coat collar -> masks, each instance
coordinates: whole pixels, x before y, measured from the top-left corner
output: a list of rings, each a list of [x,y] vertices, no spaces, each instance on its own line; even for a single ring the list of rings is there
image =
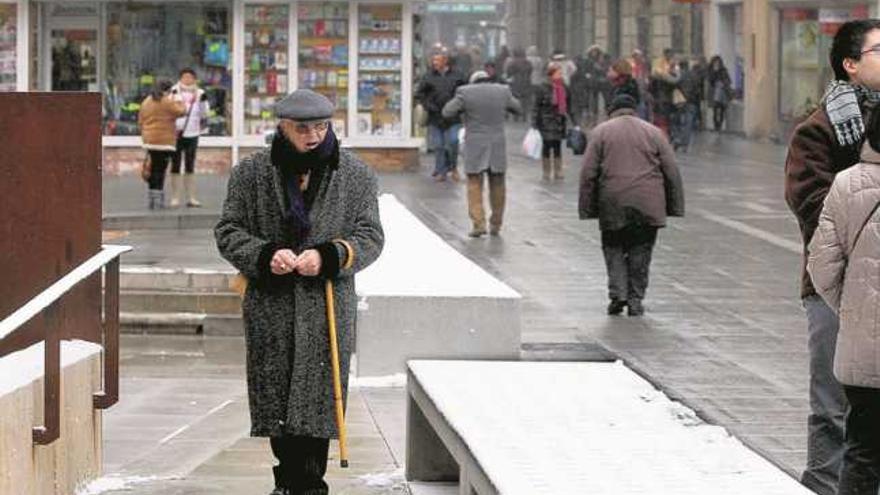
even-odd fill
[[[633,116],[637,115],[636,110],[628,108],[621,108],[612,112],[609,116],[611,118],[622,116]]]
[[[864,163],[868,163],[880,165],[880,152],[878,152],[872,148],[867,139],[862,146],[860,161]]]

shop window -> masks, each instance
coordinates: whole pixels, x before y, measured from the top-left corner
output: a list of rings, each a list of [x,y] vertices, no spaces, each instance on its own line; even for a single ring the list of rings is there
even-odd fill
[[[289,7],[285,5],[246,5],[245,12],[244,49],[245,53],[245,110],[244,133],[251,135],[260,135],[273,130],[275,126],[273,108],[276,101],[288,93]]]
[[[357,98],[356,130],[358,135],[367,136],[402,136],[401,98],[402,48],[402,9],[400,5],[361,5],[358,18],[359,24],[359,71]]]
[[[160,79],[176,81],[180,70],[187,67],[195,70],[201,86],[206,92],[211,109],[206,125],[208,135],[221,136],[230,135],[232,118],[231,43],[231,2],[143,3],[107,3],[106,56],[106,79],[103,89],[105,95],[104,132],[108,135],[138,135],[137,114],[141,103],[155,82]]]
[[[0,3],[0,92],[16,91],[16,72],[16,45],[17,41],[16,34],[16,25],[17,21],[15,4],[4,4]]]
[[[348,95],[349,81],[349,7],[347,3],[337,2],[315,2],[313,3],[301,3],[299,7],[298,36],[299,51],[298,56],[299,87],[311,89],[328,97],[336,108],[332,121],[334,131],[339,137],[347,136]]]

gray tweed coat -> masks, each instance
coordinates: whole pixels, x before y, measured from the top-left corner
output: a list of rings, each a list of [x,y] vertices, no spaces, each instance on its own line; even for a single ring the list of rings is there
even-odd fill
[[[294,245],[284,219],[286,196],[281,170],[273,166],[268,149],[243,159],[232,171],[220,221],[215,228],[215,238],[221,254],[250,281],[243,302],[243,312],[247,349],[247,369],[252,436],[277,436],[288,434],[337,439],[325,299],[325,278],[294,275],[277,276],[271,273],[269,263],[276,249]],[[309,247],[337,239],[348,241],[355,253],[353,266],[341,269],[334,281],[336,310],[343,393],[347,398],[347,381],[354,338],[357,301],[353,274],[372,263],[380,254],[384,241],[377,201],[377,179],[374,173],[350,152],[341,149],[338,167],[324,174],[310,213],[312,227],[304,246]]]

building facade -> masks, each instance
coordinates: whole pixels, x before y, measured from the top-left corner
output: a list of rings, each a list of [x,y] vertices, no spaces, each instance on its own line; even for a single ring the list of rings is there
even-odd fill
[[[309,88],[326,95],[338,107],[332,121],[345,146],[356,148],[368,159],[380,156],[383,163],[415,163],[421,139],[413,137],[412,115],[413,47],[413,2],[402,0],[310,1],[276,0],[70,1],[0,0],[0,91],[93,91],[103,93],[104,168],[107,174],[135,170],[142,160],[137,115],[140,105],[154,82],[160,79],[176,80],[181,68],[195,69],[213,111],[204,123],[208,132],[201,138],[200,169],[224,171],[243,154],[263,146],[265,133],[275,128],[272,110],[275,101],[295,88]]]

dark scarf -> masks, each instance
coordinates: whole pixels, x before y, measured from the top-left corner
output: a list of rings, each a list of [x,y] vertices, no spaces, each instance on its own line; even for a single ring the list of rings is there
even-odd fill
[[[334,169],[338,166],[339,156],[338,141],[331,126],[328,130],[324,140],[318,147],[305,153],[300,153],[278,128],[271,146],[271,158],[273,165],[280,168],[284,179],[289,204],[286,219],[290,225],[297,252],[312,228],[308,215],[322,179],[328,168]],[[308,188],[304,193],[300,185],[308,173]]]

